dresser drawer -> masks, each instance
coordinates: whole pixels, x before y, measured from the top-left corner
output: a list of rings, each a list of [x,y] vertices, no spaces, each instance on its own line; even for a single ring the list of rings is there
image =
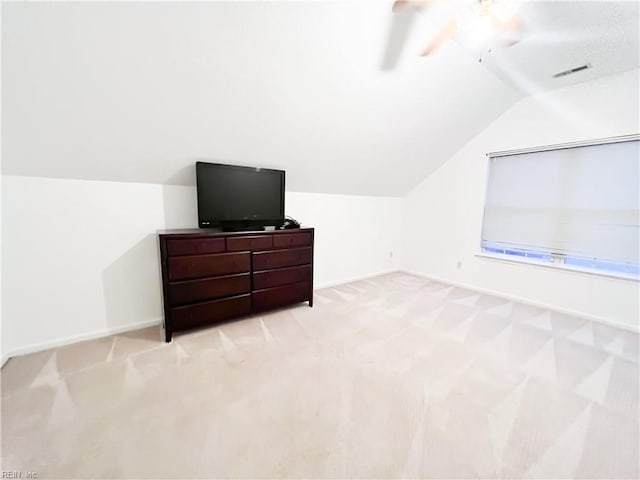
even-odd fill
[[[244,273],[227,276],[175,282],[169,283],[169,300],[171,306],[183,305],[189,303],[245,293],[249,293],[251,288],[250,273]]]
[[[221,275],[249,272],[250,268],[250,253],[225,253],[227,254],[208,255],[173,257],[168,259],[168,276],[170,281]]]
[[[171,309],[172,329],[179,329],[190,328],[215,322],[224,320],[244,314],[248,314],[251,310],[251,295],[248,294],[239,296],[217,300],[210,301]]]
[[[256,290],[284,285],[300,282],[310,281],[312,273],[311,265],[303,265],[303,266],[284,268],[280,269],[263,271],[254,273],[253,280],[253,289]]]
[[[273,245],[275,248],[298,247],[311,245],[311,233],[305,231],[304,233],[286,234],[275,235],[273,241]]]
[[[307,264],[311,263],[312,253],[312,249],[308,247],[306,248],[299,248],[287,250],[280,250],[268,252],[261,252],[253,253],[253,267],[254,271],[278,268]]]
[[[227,238],[227,251],[245,251],[265,249],[269,249],[273,247],[273,240],[271,235],[257,235],[253,236],[247,236],[231,237]]]
[[[225,238],[197,238],[195,239],[171,239],[167,240],[167,256],[194,255],[220,253],[225,252]]]
[[[300,282],[294,284],[254,291],[252,295],[253,310],[263,310],[288,305],[305,301],[310,299],[311,291],[310,282]]]

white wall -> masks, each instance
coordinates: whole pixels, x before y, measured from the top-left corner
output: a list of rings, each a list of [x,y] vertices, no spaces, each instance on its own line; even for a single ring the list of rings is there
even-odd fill
[[[316,287],[345,282],[360,277],[396,270],[401,230],[395,224],[401,211],[403,202],[402,198],[334,195],[292,192],[288,192],[286,196],[287,215],[291,216],[306,225],[315,227],[315,252],[314,279]]]
[[[517,297],[543,305],[637,328],[640,316],[640,296],[638,283],[586,274],[554,270],[549,268],[503,262],[474,256],[479,248],[487,169],[486,153],[504,150],[637,133],[639,129],[639,74],[636,70],[522,100],[491,124],[405,197],[404,230],[401,265],[404,269],[508,296]]]
[[[163,191],[161,186],[151,185],[2,176],[3,266],[3,353],[8,354],[15,350],[38,348],[51,342],[97,334],[139,323],[157,322],[161,313],[161,301],[155,230],[163,226]]]
[[[2,244],[3,232],[3,223],[4,222],[0,221],[0,368],[4,364],[7,359],[4,352],[5,352],[3,340],[3,306],[2,299],[3,293],[2,282],[3,262],[3,256],[1,253],[3,248]],[[2,202],[3,195],[2,186],[2,182],[0,182],[0,211],[1,213],[3,205]],[[1,221],[2,217],[0,212],[0,219]]]
[[[39,178],[3,175],[2,180],[2,335],[2,352],[7,355],[22,353],[118,331],[160,322],[162,313],[161,288],[156,229],[191,227],[197,226],[195,187]],[[397,198],[367,197],[298,193],[286,193],[287,213],[305,224],[316,228],[315,283],[319,286],[396,269],[395,259],[388,255],[399,246],[398,230],[389,229],[402,201]]]

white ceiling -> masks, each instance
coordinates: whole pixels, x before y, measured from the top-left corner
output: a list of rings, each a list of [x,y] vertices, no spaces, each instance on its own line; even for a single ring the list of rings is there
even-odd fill
[[[524,32],[522,41],[509,48],[493,47],[490,53],[482,52],[470,45],[468,36],[458,35],[456,40],[476,58],[482,56],[483,64],[508,84],[528,95],[638,68],[640,61],[640,1],[566,1],[522,2],[517,12],[522,22]],[[591,68],[571,75],[554,78],[553,75],[588,63]]]
[[[201,160],[286,169],[289,191],[387,195],[403,195],[528,91],[546,89],[634,68],[639,64],[625,52],[638,48],[637,3],[585,2],[560,5],[536,2],[522,10],[554,34],[536,38],[532,35],[511,49],[493,52],[481,65],[459,34],[429,59],[415,55],[437,28],[439,19],[425,11],[408,39],[397,67],[389,72],[381,67],[391,17],[390,2],[372,3],[301,2],[295,3],[2,3],[2,169],[5,174],[169,184],[194,184],[194,161]],[[589,61],[594,69],[554,82],[548,80],[549,74]],[[500,54],[520,73],[517,83],[496,66]],[[575,35],[583,39],[548,43],[554,35]],[[604,43],[595,37],[604,34]]]

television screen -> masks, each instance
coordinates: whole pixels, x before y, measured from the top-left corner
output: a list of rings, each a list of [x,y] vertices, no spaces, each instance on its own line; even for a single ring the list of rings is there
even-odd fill
[[[255,226],[282,225],[284,218],[285,171],[218,164],[202,162],[196,162],[196,171],[199,227],[203,228],[214,227],[250,227]]]

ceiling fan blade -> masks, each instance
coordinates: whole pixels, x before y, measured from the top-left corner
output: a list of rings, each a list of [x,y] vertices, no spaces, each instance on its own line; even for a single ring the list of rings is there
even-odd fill
[[[408,2],[401,0],[394,3],[394,9],[398,9],[393,12],[387,42],[383,56],[381,70],[392,70],[396,65],[400,57],[405,44],[409,36],[414,23],[415,23],[415,18],[418,13],[414,8],[402,8]]]
[[[403,49],[410,34],[416,18],[419,13],[428,6],[433,4],[442,2],[444,0],[395,0],[392,6],[392,16],[388,39],[383,58],[382,66],[382,70],[392,70],[396,65],[401,55]]]
[[[401,8],[408,6],[411,6],[417,9],[421,9],[427,6],[427,5],[439,2],[441,0],[395,0],[391,10],[394,12]]]
[[[395,0],[393,4],[392,9],[393,12],[397,12],[400,9],[405,7],[409,5],[409,0]]]
[[[490,17],[495,30],[500,34],[501,43],[507,47],[514,45],[522,40],[524,33],[524,27],[521,21],[516,17],[512,17],[505,19],[500,18],[493,12],[491,12]]]
[[[446,24],[438,33],[431,42],[425,49],[421,54],[421,56],[427,56],[431,54],[436,50],[447,40],[454,34],[458,26],[457,20],[453,19]]]

